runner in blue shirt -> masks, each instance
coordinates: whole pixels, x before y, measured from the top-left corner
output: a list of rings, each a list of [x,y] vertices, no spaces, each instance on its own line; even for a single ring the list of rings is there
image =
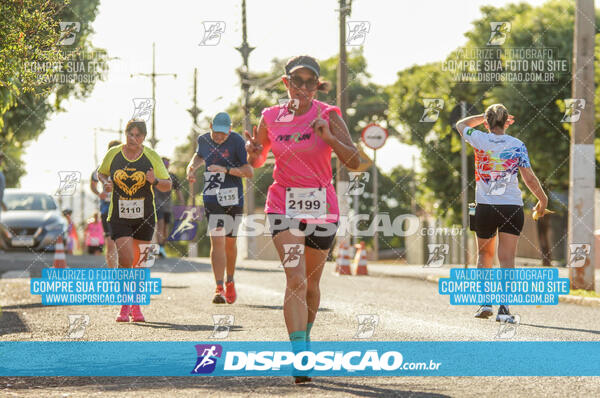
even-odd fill
[[[208,231],[210,235],[211,247],[210,256],[217,287],[213,300],[215,304],[233,303],[236,299],[236,293],[233,279],[237,254],[236,241],[237,230],[243,211],[243,190],[242,177],[251,178],[253,174],[253,169],[247,162],[247,156],[244,139],[237,133],[231,130],[231,118],[226,112],[219,112],[212,120],[210,133],[199,136],[197,150],[187,167],[187,178],[191,183],[195,182],[197,169],[205,162],[203,195],[205,214],[208,221]],[[224,290],[223,283],[225,267],[227,271],[227,278]]]

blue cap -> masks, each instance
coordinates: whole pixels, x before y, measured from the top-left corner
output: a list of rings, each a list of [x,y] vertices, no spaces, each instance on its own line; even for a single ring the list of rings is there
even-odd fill
[[[227,112],[219,112],[213,117],[212,122],[212,130],[216,132],[222,132],[228,134],[230,130],[231,126],[231,119]]]

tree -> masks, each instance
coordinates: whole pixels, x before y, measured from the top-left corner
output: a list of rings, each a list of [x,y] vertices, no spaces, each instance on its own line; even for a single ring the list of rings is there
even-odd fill
[[[38,136],[44,130],[45,122],[53,112],[63,111],[60,106],[63,100],[70,97],[81,98],[89,95],[97,79],[101,78],[106,69],[106,55],[104,51],[93,47],[87,38],[93,31],[90,24],[95,19],[99,0],[75,0],[71,2],[33,0],[3,1],[0,25],[0,149],[6,156],[4,172],[9,186],[16,186],[24,171],[21,159],[24,145]]]

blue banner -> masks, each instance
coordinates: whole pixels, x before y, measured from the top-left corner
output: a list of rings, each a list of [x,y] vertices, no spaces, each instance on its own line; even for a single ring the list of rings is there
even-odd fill
[[[42,272],[42,278],[30,278],[30,294],[35,295],[42,295],[42,305],[131,305],[135,304],[142,305],[150,304],[150,297],[161,293],[161,278],[150,278],[150,268],[67,268],[63,269],[51,268],[44,268]]]
[[[222,342],[124,342],[0,342],[0,376],[273,376],[288,376],[294,374],[307,374],[311,376],[600,376],[600,364],[592,358],[600,357],[600,342],[368,342],[362,341],[310,342],[310,350],[300,350],[287,342]]]
[[[468,269],[462,268],[451,268],[449,278],[440,278],[438,285],[439,295],[450,295],[450,304],[459,305],[558,305],[560,295],[570,294],[570,282],[568,278],[560,278],[558,269],[554,268],[472,268]]]

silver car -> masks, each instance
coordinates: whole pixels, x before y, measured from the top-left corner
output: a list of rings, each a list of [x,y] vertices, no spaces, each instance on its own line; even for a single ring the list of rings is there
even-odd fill
[[[7,209],[0,212],[0,244],[4,250],[18,250],[53,251],[56,240],[61,234],[66,245],[67,229],[67,223],[60,211],[53,197],[45,193],[23,191],[19,189],[6,189],[4,193],[4,203]]]

